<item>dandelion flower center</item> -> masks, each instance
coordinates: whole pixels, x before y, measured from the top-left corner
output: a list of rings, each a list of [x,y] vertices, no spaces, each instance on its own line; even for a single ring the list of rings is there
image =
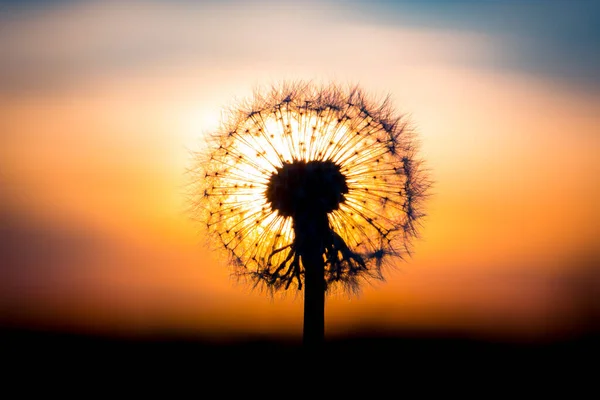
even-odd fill
[[[344,194],[348,194],[348,187],[345,176],[340,172],[340,166],[329,160],[321,161],[311,161],[297,160],[290,163],[286,163],[271,174],[266,191],[266,198],[272,209],[277,211],[282,216],[295,218],[309,214],[321,215],[329,213],[339,208],[340,203],[345,201]]]

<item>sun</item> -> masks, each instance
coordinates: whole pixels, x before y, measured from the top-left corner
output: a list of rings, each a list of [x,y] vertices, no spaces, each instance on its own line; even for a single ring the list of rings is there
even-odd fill
[[[302,288],[305,269],[302,260],[316,246],[325,266],[325,278],[329,286],[339,283],[356,287],[359,277],[382,279],[381,270],[384,261],[408,253],[411,236],[416,236],[417,221],[422,215],[418,207],[427,186],[416,157],[413,137],[405,119],[394,115],[387,101],[375,106],[356,88],[345,90],[338,86],[318,87],[308,84],[297,84],[278,88],[233,111],[211,138],[210,148],[196,168],[194,190],[196,211],[207,228],[209,236],[226,253],[241,275],[248,276],[274,289],[294,287]],[[322,238],[315,245],[314,237]]]

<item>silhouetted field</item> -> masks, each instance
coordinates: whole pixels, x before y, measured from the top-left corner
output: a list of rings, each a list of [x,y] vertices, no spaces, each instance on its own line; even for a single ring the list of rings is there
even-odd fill
[[[93,393],[123,394],[123,386],[137,397],[147,392],[155,396],[155,387],[167,388],[167,399],[190,393],[201,398],[262,397],[282,396],[296,398],[307,392],[312,398],[358,396],[375,399],[392,397],[425,398],[430,394],[472,393],[481,399],[493,394],[530,394],[537,398],[543,394],[567,393],[567,398],[588,398],[589,389],[597,390],[597,336],[584,336],[542,343],[490,342],[471,338],[413,335],[377,336],[359,335],[352,337],[328,339],[321,351],[307,350],[297,340],[286,338],[241,338],[237,341],[218,343],[181,336],[170,336],[138,338],[120,338],[66,333],[17,330],[4,330],[1,335],[0,356],[4,371],[1,375],[4,389],[14,385],[20,395],[28,391],[63,394],[67,391],[85,395]]]
[[[584,334],[541,342],[495,341],[448,335],[405,334],[389,335],[358,335],[343,337],[328,338],[324,346],[317,350],[303,348],[299,339],[287,338],[243,337],[216,342],[183,335],[158,335],[139,337],[115,337],[74,333],[20,329],[2,329],[0,333],[0,350],[4,362],[34,366],[45,365],[70,366],[76,368],[98,367],[102,365],[109,365],[111,369],[126,369],[137,371],[185,368],[204,365],[230,365],[237,369],[256,368],[262,364],[276,369],[311,358],[316,357],[332,368],[369,369],[386,367],[392,370],[405,368],[448,369],[447,373],[452,375],[454,366],[476,369],[507,368],[511,373],[518,370],[534,372],[568,370],[585,365],[589,361],[596,363],[600,338],[596,333]],[[251,369],[247,372],[259,372]]]

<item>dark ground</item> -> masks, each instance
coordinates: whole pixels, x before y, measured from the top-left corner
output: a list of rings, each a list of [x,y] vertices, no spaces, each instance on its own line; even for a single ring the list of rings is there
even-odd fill
[[[179,335],[144,337],[111,337],[52,331],[6,328],[0,330],[0,355],[3,366],[53,372],[64,368],[68,370],[102,370],[109,374],[121,371],[133,374],[152,372],[202,369],[205,377],[219,371],[227,375],[241,370],[246,374],[263,374],[293,372],[287,368],[298,366],[310,361],[314,368],[322,368],[330,374],[340,374],[348,379],[362,379],[366,374],[382,372],[402,375],[402,371],[421,371],[426,374],[437,373],[452,375],[463,369],[476,373],[502,373],[505,377],[517,374],[540,375],[595,371],[597,384],[600,388],[600,336],[591,333],[540,342],[489,341],[446,335],[363,335],[329,338],[321,349],[305,349],[297,339],[246,338],[219,343]]]
[[[600,388],[600,361],[597,335],[585,335],[540,343],[493,342],[461,337],[414,335],[360,336],[330,339],[320,350],[305,349],[295,340],[255,338],[225,343],[216,343],[178,336],[123,338],[17,329],[3,329],[0,335],[0,392],[14,394],[4,398],[71,397],[82,399],[103,397],[118,398],[139,398],[144,397],[174,399],[192,396],[203,399],[255,398],[316,399],[337,398],[392,399],[463,398],[492,399],[500,397],[539,399],[545,397],[568,399],[596,399]]]

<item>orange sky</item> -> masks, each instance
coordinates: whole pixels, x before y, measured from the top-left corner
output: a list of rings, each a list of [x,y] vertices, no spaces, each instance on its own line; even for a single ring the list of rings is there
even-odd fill
[[[280,8],[269,13],[178,7],[121,8],[109,6],[80,6],[19,17],[6,26],[14,40],[1,42],[3,49],[23,62],[47,62],[48,69],[31,66],[19,87],[19,76],[0,89],[0,186],[2,233],[4,244],[0,284],[0,323],[8,325],[45,326],[108,333],[190,332],[214,338],[233,333],[301,334],[302,298],[292,293],[276,300],[232,281],[226,263],[203,248],[200,228],[190,221],[185,209],[185,168],[190,166],[190,154],[219,120],[221,107],[250,94],[254,87],[287,78],[359,82],[366,91],[379,95],[390,93],[399,110],[409,114],[420,135],[422,154],[435,182],[420,240],[415,242],[413,258],[386,273],[387,281],[364,286],[358,298],[336,293],[326,301],[326,335],[363,328],[375,331],[414,329],[535,338],[564,333],[598,311],[593,294],[598,291],[599,162],[600,96],[542,76],[484,66],[472,61],[502,48],[500,39],[467,32],[384,26],[336,15],[328,8],[309,8],[293,15]],[[117,63],[129,51],[127,45],[106,61],[77,58],[91,47],[103,51],[116,40],[104,26],[107,20],[123,38],[149,35],[153,27],[176,26],[175,43],[193,44],[160,57],[124,65]],[[271,37],[270,32],[286,28],[302,37]],[[85,35],[68,34],[88,25]],[[69,71],[67,61],[83,67]]]

